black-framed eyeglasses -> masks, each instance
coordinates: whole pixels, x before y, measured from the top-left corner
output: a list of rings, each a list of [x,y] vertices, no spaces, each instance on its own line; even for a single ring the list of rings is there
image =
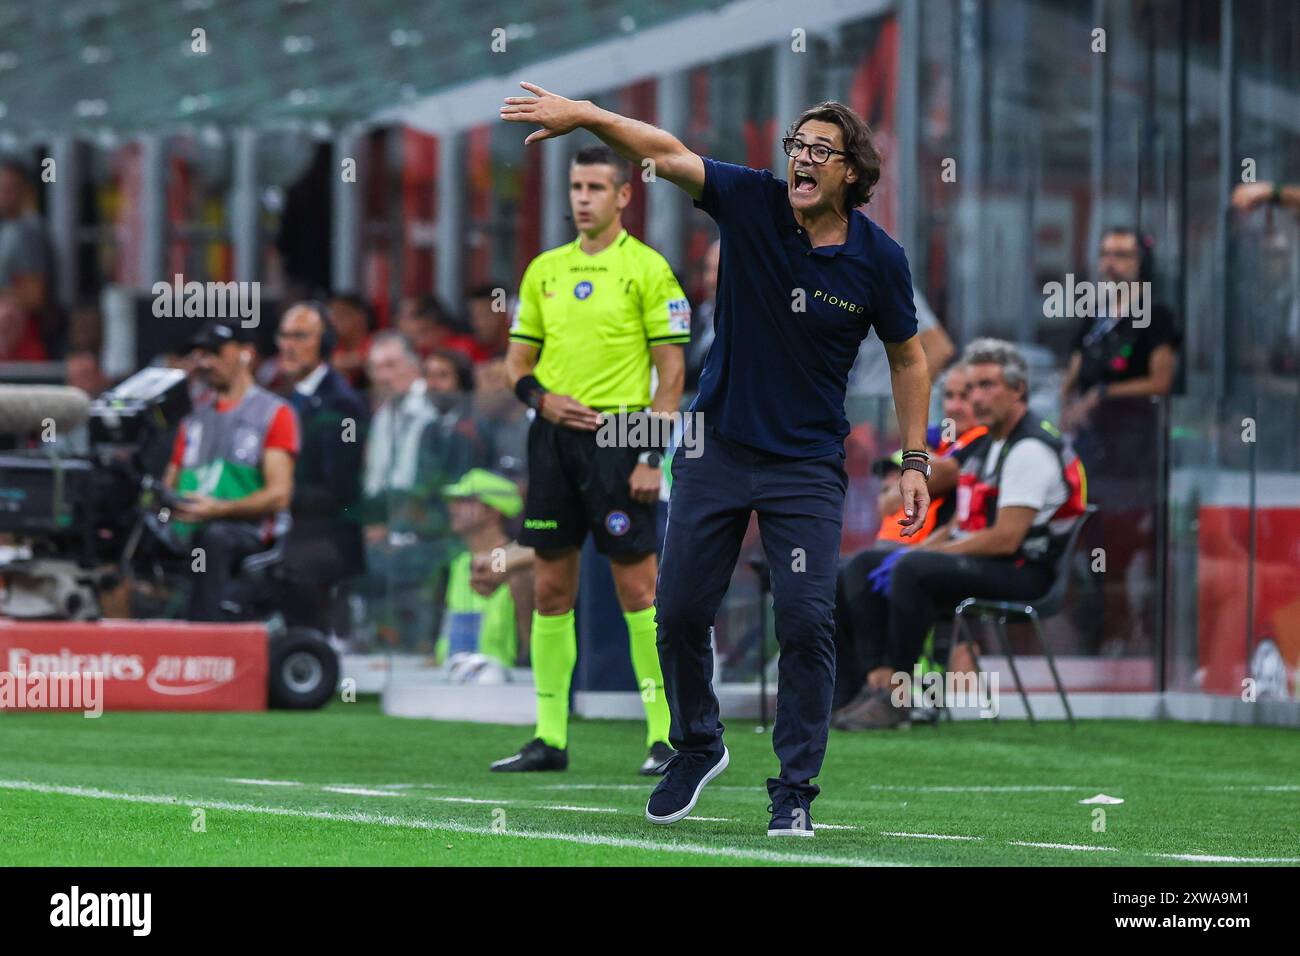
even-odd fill
[[[787,137],[782,140],[783,149],[787,156],[795,159],[807,147],[809,157],[814,164],[821,165],[826,163],[832,154],[843,156],[849,155],[846,151],[836,149],[820,144],[810,144],[793,137]]]

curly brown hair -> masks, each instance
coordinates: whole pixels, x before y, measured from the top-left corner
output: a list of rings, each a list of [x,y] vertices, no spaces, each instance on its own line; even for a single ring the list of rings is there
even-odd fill
[[[882,158],[874,143],[871,131],[867,123],[851,107],[836,101],[824,101],[806,109],[790,127],[787,135],[793,137],[805,123],[815,120],[833,124],[841,129],[846,163],[858,173],[858,179],[846,186],[847,211],[869,202],[872,192],[880,177]]]

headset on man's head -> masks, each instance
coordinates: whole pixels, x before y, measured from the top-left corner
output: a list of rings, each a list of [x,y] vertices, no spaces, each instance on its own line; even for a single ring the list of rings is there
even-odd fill
[[[338,343],[337,333],[332,323],[331,313],[327,304],[323,299],[313,298],[299,301],[293,304],[285,314],[295,308],[306,308],[317,313],[321,321],[322,330],[319,347],[320,360],[328,362]]]

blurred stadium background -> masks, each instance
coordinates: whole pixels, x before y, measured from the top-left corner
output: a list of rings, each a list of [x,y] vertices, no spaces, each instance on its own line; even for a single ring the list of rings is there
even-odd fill
[[[72,0],[57,4],[0,3],[0,150],[28,170],[27,241],[40,236],[45,296],[35,307],[4,297],[0,381],[71,383],[95,393],[151,363],[183,364],[180,325],[151,316],[152,284],[170,279],[261,282],[260,382],[275,382],[274,327],[280,305],[317,293],[368,317],[369,332],[398,325],[400,315],[444,314],[475,371],[455,406],[475,438],[465,460],[432,463],[413,491],[428,507],[377,499],[389,546],[339,590],[334,629],[364,690],[388,687],[409,713],[437,707],[431,674],[449,561],[458,548],[436,490],[473,463],[524,481],[524,416],[499,367],[508,315],[489,306],[493,289],[512,297],[525,264],[539,252],[569,239],[566,166],[583,135],[523,148],[524,130],[497,122],[497,106],[522,77],[660,124],[705,155],[785,172],[778,139],[802,105],[830,97],[848,102],[871,122],[885,156],[884,178],[868,212],[906,246],[915,278],[955,350],[982,334],[1010,339],[1030,356],[1035,411],[1053,419],[1076,320],[1044,317],[1043,283],[1092,273],[1103,227],[1134,223],[1152,241],[1156,298],[1173,311],[1181,337],[1174,393],[1155,399],[1141,459],[1089,465],[1094,498],[1111,517],[1093,530],[1113,561],[1103,576],[1082,555],[1068,611],[1047,628],[1070,690],[1240,698],[1243,677],[1258,678],[1262,696],[1295,701],[1300,629],[1300,224],[1281,208],[1233,215],[1229,199],[1248,159],[1260,180],[1300,181],[1300,7],[1289,0],[680,0],[531,1]],[[594,553],[584,555],[577,710],[616,713],[634,682],[610,581]],[[625,223],[672,262],[701,322],[708,314],[711,222],[671,187],[638,184]],[[850,395],[849,492],[843,553],[867,546],[879,528],[872,461],[898,446],[891,400],[865,385]],[[721,683],[752,692],[760,661],[758,584],[742,559],[717,628]],[[110,616],[175,618],[178,604],[128,587],[105,606]],[[1027,660],[1030,687],[1046,690],[1046,672]],[[1095,28],[1105,29],[1105,53],[1092,51]],[[1256,441],[1242,441],[1244,419],[1254,420]],[[956,160],[954,181],[940,177],[946,159]]]

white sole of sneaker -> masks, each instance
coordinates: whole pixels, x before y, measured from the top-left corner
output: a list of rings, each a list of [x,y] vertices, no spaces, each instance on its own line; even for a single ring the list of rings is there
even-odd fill
[[[686,806],[671,814],[660,817],[655,816],[650,813],[648,802],[645,815],[649,822],[659,825],[667,825],[675,823],[689,815],[694,808],[705,785],[722,773],[729,764],[729,752],[725,746],[721,759],[706,773],[697,786]]]
[[[769,829],[766,834],[770,837],[798,837],[811,838],[815,836],[815,829]]]

